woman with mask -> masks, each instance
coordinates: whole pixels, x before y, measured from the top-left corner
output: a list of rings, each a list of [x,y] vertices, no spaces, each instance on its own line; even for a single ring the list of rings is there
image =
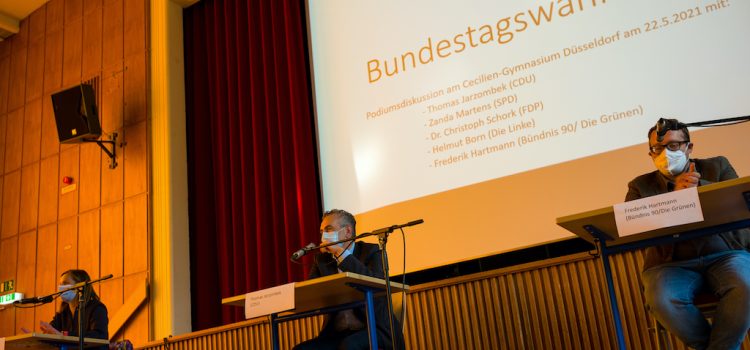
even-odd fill
[[[55,315],[50,323],[40,321],[40,328],[42,332],[50,334],[64,334],[65,331],[70,336],[78,336],[79,332],[78,313],[82,296],[85,303],[83,323],[84,327],[84,337],[89,338],[108,339],[108,319],[107,308],[101,301],[91,285],[87,285],[83,288],[66,291],[60,295],[62,302],[58,311]],[[58,290],[65,290],[79,283],[91,280],[87,272],[83,270],[68,270],[61,275]],[[102,346],[101,349],[107,349],[107,346]]]

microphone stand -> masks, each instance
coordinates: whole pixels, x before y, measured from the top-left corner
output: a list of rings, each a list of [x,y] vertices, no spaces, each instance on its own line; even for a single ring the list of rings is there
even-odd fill
[[[737,123],[750,121],[750,115],[746,116],[734,117],[728,118],[724,118],[712,120],[694,122],[690,123],[683,123],[687,127],[705,127],[720,126],[736,124]],[[657,141],[661,142],[664,136],[669,129],[666,129],[663,123],[664,118],[660,118],[657,124]]]
[[[742,116],[738,117],[726,118],[712,120],[695,122],[691,123],[684,124],[689,127],[702,127],[717,126],[721,126],[726,123],[741,122],[746,121],[750,121],[750,115],[746,116]]]
[[[95,280],[81,282],[68,289],[79,289],[82,291],[79,293],[78,314],[78,328],[79,346],[79,350],[84,350],[84,318],[85,305],[90,297],[91,288],[86,288],[96,283],[112,278],[114,276],[111,274],[108,275],[103,277]]]
[[[395,335],[393,323],[393,319],[394,315],[392,299],[387,252],[386,247],[388,236],[390,234],[395,230],[420,224],[424,222],[421,218],[404,224],[391,226],[360,234],[353,237],[333,242],[326,243],[314,248],[310,248],[310,250],[317,249],[333,245],[361,239],[365,237],[378,235],[379,248],[382,252],[381,257],[383,268],[384,277],[386,289],[386,295],[388,307],[389,322],[392,346],[393,349],[397,349],[395,342]]]
[[[385,280],[385,296],[388,303],[388,325],[390,326],[391,336],[391,347],[394,349],[399,349],[396,346],[396,334],[393,328],[393,298],[391,295],[391,279],[390,274],[388,271],[388,252],[386,249],[386,245],[388,242],[388,236],[396,230],[411,226],[418,225],[424,222],[421,218],[401,225],[395,225],[383,228],[370,232],[366,232],[355,237],[352,239],[358,239],[370,236],[378,235],[378,245],[382,254],[380,255],[383,265],[383,276]]]

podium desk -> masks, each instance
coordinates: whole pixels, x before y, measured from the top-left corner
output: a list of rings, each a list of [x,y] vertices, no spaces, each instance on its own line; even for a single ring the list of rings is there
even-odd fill
[[[22,349],[26,350],[59,349],[78,349],[79,345],[79,338],[76,336],[66,336],[53,334],[35,333],[26,333],[5,338],[5,350],[17,350]],[[110,344],[108,340],[104,339],[88,338],[84,338],[84,347],[87,348],[97,347]]]
[[[666,227],[632,235],[620,236],[617,230],[613,207],[608,207],[563,217],[557,218],[557,224],[562,227],[597,246],[605,274],[611,309],[619,349],[626,349],[609,259],[610,255],[626,251],[675,242],[736,229],[750,227],[750,177],[743,177],[702,186],[697,188],[703,214],[704,221],[670,227]]]
[[[273,349],[279,349],[278,324],[285,321],[316,315],[324,314],[365,305],[367,317],[367,325],[371,347],[377,350],[377,340],[374,315],[374,297],[376,293],[386,291],[385,280],[349,272],[343,272],[336,274],[317,278],[295,283],[294,289],[295,309],[270,315],[272,345]],[[222,304],[241,307],[245,306],[245,294],[222,299]],[[400,283],[392,282],[390,284],[392,293],[407,291],[409,287]]]

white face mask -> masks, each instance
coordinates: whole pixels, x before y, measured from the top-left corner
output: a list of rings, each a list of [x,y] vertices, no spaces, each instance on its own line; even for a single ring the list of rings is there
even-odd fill
[[[665,148],[653,161],[658,170],[663,174],[667,176],[675,176],[684,172],[687,168],[688,162],[688,158],[684,151],[680,150],[676,151],[672,151]]]
[[[334,231],[328,232],[324,231],[322,234],[322,235],[321,239],[330,242],[334,242],[339,240],[338,233],[340,231]]]
[[[61,299],[65,302],[68,303],[75,299],[75,298],[77,294],[76,290],[68,290],[60,295]],[[71,285],[60,285],[58,288],[59,291],[67,289],[73,286]]]

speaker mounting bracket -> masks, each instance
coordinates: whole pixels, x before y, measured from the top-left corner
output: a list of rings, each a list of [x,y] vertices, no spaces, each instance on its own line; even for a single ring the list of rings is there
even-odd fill
[[[83,139],[82,142],[93,142],[100,146],[105,153],[109,156],[110,160],[109,168],[114,170],[117,166],[116,155],[116,142],[118,134],[115,132],[109,135],[110,140],[88,139]],[[104,145],[106,144],[113,146],[111,151]]]

